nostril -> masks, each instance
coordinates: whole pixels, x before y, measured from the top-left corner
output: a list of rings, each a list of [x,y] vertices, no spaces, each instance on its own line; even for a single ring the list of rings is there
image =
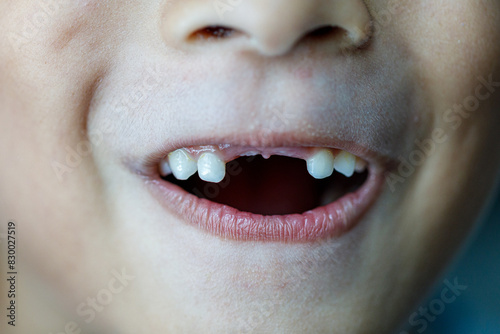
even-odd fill
[[[322,39],[341,40],[346,37],[347,33],[347,31],[339,26],[325,25],[312,30],[305,35],[306,38]]]
[[[332,35],[340,33],[340,28],[335,26],[327,25],[328,26],[323,26],[315,29],[309,32],[308,35],[312,37],[328,37]]]
[[[365,38],[361,39],[354,35],[353,35],[351,31],[347,30],[342,27],[333,25],[325,25],[316,28],[312,30],[305,34],[304,38],[309,38],[317,40],[330,40],[335,42],[343,49],[360,48],[364,47],[367,43],[369,39]]]
[[[214,40],[219,40],[234,37],[238,34],[242,33],[238,30],[224,26],[212,25],[197,30],[189,36],[188,40],[193,41]]]

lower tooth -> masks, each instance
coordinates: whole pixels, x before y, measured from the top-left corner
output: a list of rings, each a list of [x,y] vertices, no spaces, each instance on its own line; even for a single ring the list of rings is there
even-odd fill
[[[324,149],[319,150],[307,160],[307,168],[310,175],[317,179],[323,179],[328,177],[332,175],[334,168],[334,159],[333,155],[330,150]]]
[[[199,177],[203,180],[207,182],[211,182],[216,183],[220,182],[224,179],[225,175],[225,164],[216,154],[208,152],[209,153],[204,153],[199,157],[198,162],[198,171]]]

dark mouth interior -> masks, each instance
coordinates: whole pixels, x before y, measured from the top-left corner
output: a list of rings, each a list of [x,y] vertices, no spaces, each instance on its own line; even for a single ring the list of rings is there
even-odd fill
[[[188,181],[179,181],[172,175],[166,176],[165,180],[177,185],[195,196],[230,206],[242,211],[265,215],[280,215],[300,213],[328,204],[361,187],[368,177],[368,171],[361,173],[355,173],[352,177],[348,178],[336,172],[328,178],[321,180],[314,179],[307,171],[305,160],[279,156],[275,156],[265,159],[260,156],[252,157],[241,157],[226,164],[226,177],[219,183],[209,183],[201,180],[196,173]]]

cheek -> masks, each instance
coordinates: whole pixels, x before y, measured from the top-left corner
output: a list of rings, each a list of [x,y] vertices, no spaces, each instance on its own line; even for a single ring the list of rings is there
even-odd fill
[[[434,4],[429,4],[425,2],[415,1],[408,5],[408,16],[404,15],[405,23],[402,32],[407,36],[415,61],[415,69],[425,90],[433,93],[435,99],[448,105],[461,101],[466,96],[471,93],[477,82],[477,77],[496,74],[500,57],[500,3],[496,1],[445,0]]]
[[[0,221],[14,219],[23,229],[23,254],[39,271],[52,278],[71,266],[75,259],[84,259],[83,241],[91,234],[90,229],[102,223],[97,213],[103,204],[99,199],[100,183],[94,169],[91,154],[86,153],[84,120],[97,70],[97,65],[87,66],[92,61],[69,46],[77,40],[68,41],[67,47],[53,45],[54,40],[62,41],[69,35],[61,31],[62,22],[70,23],[67,19],[69,8],[59,8],[57,14],[42,22],[32,35],[25,35],[24,24],[31,21],[37,11],[35,2],[28,4],[21,2],[18,10],[9,10],[10,15],[0,15],[0,28],[7,32],[0,37],[0,155],[2,159],[0,166]],[[0,0],[0,7],[6,3]],[[55,38],[60,33],[62,38]]]
[[[439,2],[407,1],[393,22],[394,34],[406,44],[422,97],[430,108],[422,110],[422,115],[428,114],[431,125],[425,132],[419,134],[418,143],[401,157],[405,162],[399,164],[396,175],[405,177],[396,187],[401,196],[393,211],[399,214],[400,221],[393,235],[399,235],[404,244],[393,257],[405,259],[404,266],[415,280],[427,278],[440,270],[469,232],[488,196],[500,166],[500,153],[498,149],[498,133],[500,129],[500,114],[497,110],[500,105],[500,1],[489,1],[444,0]]]
[[[500,127],[500,113],[496,111],[500,103],[500,9],[500,2],[485,0],[461,0],[455,1],[443,0],[433,3],[416,1],[409,2],[401,14],[401,28],[399,33],[404,35],[411,57],[423,99],[430,101],[428,110],[423,110],[422,115],[427,113],[432,124],[428,132],[421,135],[420,142],[431,142],[437,147],[433,154],[425,153],[426,157],[421,178],[451,187],[433,188],[430,194],[446,194],[447,200],[435,200],[446,207],[462,194],[482,189],[480,180],[491,180],[494,174],[498,159],[493,143]],[[415,151],[422,151],[421,147],[414,147]],[[476,185],[470,182],[471,179],[477,180]],[[440,135],[434,136],[436,130]],[[425,198],[425,190],[421,195]]]

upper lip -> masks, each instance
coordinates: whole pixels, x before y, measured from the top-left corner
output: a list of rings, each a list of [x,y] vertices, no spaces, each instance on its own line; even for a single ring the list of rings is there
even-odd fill
[[[367,161],[372,166],[385,166],[395,160],[408,147],[412,137],[412,114],[416,113],[415,89],[405,76],[389,81],[383,74],[389,71],[388,66],[361,63],[359,67],[343,62],[336,58],[333,65],[321,59],[295,65],[305,71],[311,69],[310,77],[299,78],[288,70],[291,61],[279,66],[275,65],[250,66],[243,60],[229,59],[232,66],[223,66],[217,61],[214,66],[221,71],[220,76],[213,75],[214,68],[208,68],[202,63],[187,72],[195,75],[176,77],[188,69],[182,65],[175,69],[165,65],[159,66],[158,82],[162,83],[149,93],[142,109],[124,119],[127,129],[133,130],[133,145],[122,145],[120,155],[136,172],[145,174],[171,151],[188,146],[229,144],[234,146],[265,147],[289,147],[300,146],[337,148],[347,151]],[[360,72],[363,66],[378,74]],[[276,72],[273,76],[266,74],[266,70]],[[178,83],[172,84],[172,76],[178,79]],[[166,107],[170,112],[164,113]]]

